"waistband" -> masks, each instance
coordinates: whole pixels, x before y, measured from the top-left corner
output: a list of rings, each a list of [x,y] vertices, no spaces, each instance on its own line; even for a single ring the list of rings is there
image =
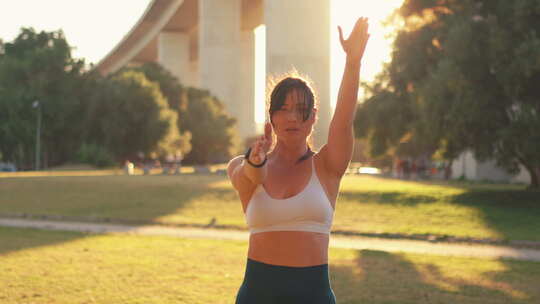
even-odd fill
[[[268,264],[250,259],[248,258],[244,282],[254,287],[273,288],[276,290],[287,289],[296,286],[297,289],[301,286],[315,288],[330,288],[329,278],[328,264],[304,267],[297,267],[274,265]]]
[[[275,265],[262,262],[258,261],[248,258],[247,261],[247,266],[256,268],[265,269],[276,271],[280,271],[284,272],[288,271],[297,272],[310,272],[324,270],[328,270],[328,264],[324,264],[311,266],[302,267],[290,266]]]
[[[335,303],[333,292],[330,285],[328,268],[328,264],[319,265],[304,267],[293,267],[289,266],[273,265],[253,260],[248,258],[247,260],[246,271],[243,283],[239,293],[239,298],[245,300],[236,303],[309,303],[313,304],[324,303]],[[275,299],[275,301],[268,301],[268,299]]]

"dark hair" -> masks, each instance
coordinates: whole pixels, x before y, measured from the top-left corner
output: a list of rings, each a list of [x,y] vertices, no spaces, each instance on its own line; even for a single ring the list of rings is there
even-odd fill
[[[295,92],[299,100],[303,101],[305,107],[303,109],[303,121],[307,120],[313,109],[315,104],[315,97],[313,92],[307,82],[300,78],[292,77],[286,77],[277,83],[273,89],[270,98],[269,114],[271,119],[274,112],[280,109],[284,106],[286,98],[289,93]]]
[[[315,97],[312,89],[306,81],[297,77],[285,77],[275,85],[271,93],[270,97],[269,114],[271,123],[273,124],[272,117],[273,113],[281,109],[285,105],[285,101],[288,94],[293,92],[297,94],[297,99],[304,104],[302,115],[303,122],[304,121],[308,120],[315,105]],[[314,153],[308,143],[308,151],[296,162],[298,163],[311,157]]]

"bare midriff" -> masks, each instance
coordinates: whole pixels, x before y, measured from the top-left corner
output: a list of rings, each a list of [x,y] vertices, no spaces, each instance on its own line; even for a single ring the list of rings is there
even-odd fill
[[[269,264],[275,265],[297,267],[305,267],[326,264],[328,263],[328,255],[329,235],[322,233],[295,231],[273,231],[271,232],[263,232],[250,235],[248,255],[250,259]]]

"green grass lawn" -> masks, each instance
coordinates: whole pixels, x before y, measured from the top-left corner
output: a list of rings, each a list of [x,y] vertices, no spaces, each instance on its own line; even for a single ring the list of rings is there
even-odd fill
[[[429,234],[433,235],[511,240],[531,240],[540,241],[540,191],[527,191],[523,185],[467,184],[403,181],[365,176],[346,176],[343,180],[333,226],[334,231],[349,231],[363,233]],[[85,218],[91,220],[117,220],[172,224],[205,225],[216,219],[216,224],[245,229],[245,222],[239,200],[225,176],[218,175],[185,174],[180,176],[126,176],[120,175],[98,176],[55,176],[0,178],[0,214],[13,214],[56,215]]]
[[[214,240],[197,240],[168,237],[117,235],[101,235],[28,229],[0,228],[0,303],[6,304],[41,303],[75,304],[90,303],[121,303],[162,304],[175,303],[202,304],[233,303],[236,292],[243,278],[247,248],[247,242]],[[330,275],[332,285],[339,304],[366,303],[479,303],[540,303],[540,263],[515,261],[448,257],[414,254],[400,254],[370,251],[330,249]]]

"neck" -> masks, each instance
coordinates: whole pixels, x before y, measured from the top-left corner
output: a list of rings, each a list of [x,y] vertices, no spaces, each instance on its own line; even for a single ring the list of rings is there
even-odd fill
[[[276,160],[278,160],[281,162],[291,164],[295,164],[301,157],[305,155],[308,150],[307,142],[293,143],[287,143],[278,141],[275,147],[272,152],[272,154]]]

